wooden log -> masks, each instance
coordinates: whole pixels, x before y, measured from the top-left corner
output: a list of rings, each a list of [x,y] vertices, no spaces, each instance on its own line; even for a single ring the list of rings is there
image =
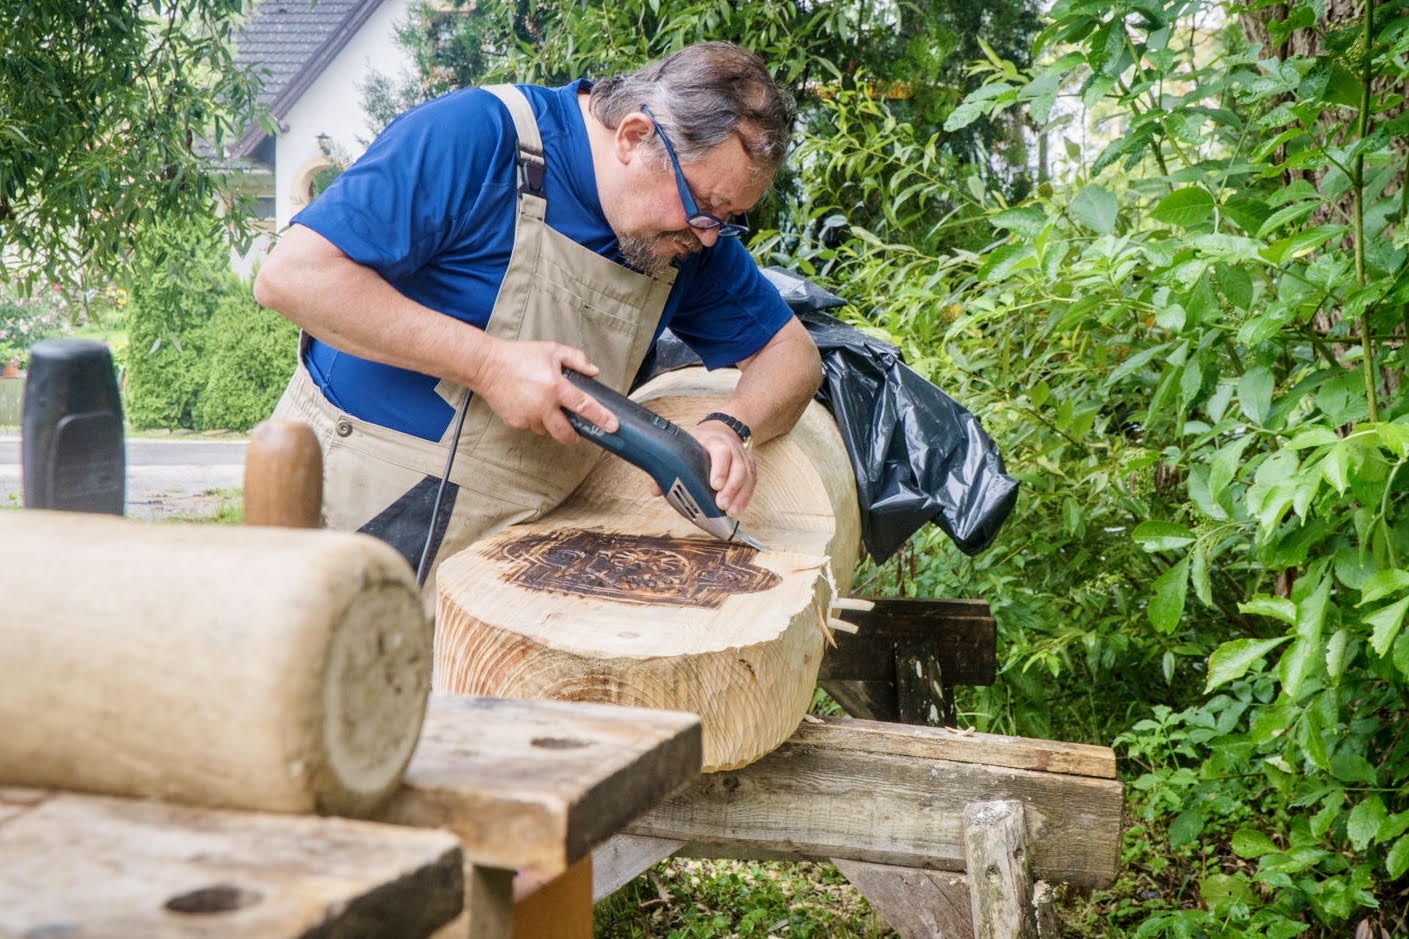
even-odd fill
[[[7,604],[0,641],[0,782],[151,797],[181,802],[286,812],[369,813],[395,790],[417,740],[430,679],[431,634],[412,574],[400,555],[371,537],[327,531],[146,523],[90,515],[32,511],[0,513],[0,537],[14,547],[0,567],[0,594]]]
[[[846,858],[907,867],[964,870],[963,809],[970,802],[1010,798],[1025,805],[1033,874],[1054,881],[1100,888],[1113,882],[1117,868],[1123,788],[1114,777],[1114,756],[1107,748],[851,720],[826,719],[819,723],[803,722],[790,740],[748,768],[705,776],[627,828],[628,833],[687,842],[681,855],[814,860]]]
[[[402,787],[378,817],[395,823],[449,829],[460,837],[467,860],[478,865],[511,870],[531,869],[547,877],[562,873],[638,815],[697,776],[700,758],[700,725],[695,715],[590,704],[433,695],[420,741]]]
[[[462,905],[461,855],[453,835],[344,819],[238,812],[137,800],[9,788],[0,793],[0,936],[96,936],[124,939],[218,936],[228,939],[302,939],[361,936],[421,939],[455,918]]]
[[[963,813],[966,868],[969,880],[975,939],[1037,939],[1037,926],[1032,901],[1032,886],[1024,806],[1017,801],[987,801],[968,804]]]
[[[444,561],[439,569],[435,685],[438,690],[506,697],[593,701],[696,713],[703,722],[705,771],[744,766],[786,739],[809,706],[824,643],[825,623],[834,587],[849,584],[859,545],[859,519],[852,473],[834,420],[814,403],[791,433],[757,449],[759,486],[741,520],[744,530],[769,547],[763,552],[710,539],[677,515],[652,489],[645,474],[621,460],[605,457],[567,502],[537,522],[512,527]],[[719,405],[737,379],[737,371],[688,369],[663,376],[637,392],[637,399],[686,427]]]

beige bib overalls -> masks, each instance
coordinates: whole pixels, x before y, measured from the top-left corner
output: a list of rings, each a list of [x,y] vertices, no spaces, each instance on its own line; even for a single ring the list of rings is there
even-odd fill
[[[518,137],[520,191],[512,256],[484,331],[500,339],[550,340],[581,348],[600,369],[599,381],[624,392],[645,357],[675,277],[673,267],[653,277],[627,269],[556,232],[545,224],[546,200],[542,193],[544,157],[537,125],[527,98],[512,84],[486,87],[509,108]],[[300,366],[276,409],[274,417],[312,424],[324,453],[324,523],[331,528],[368,532],[394,545],[415,568],[426,538],[432,505],[444,467],[455,421],[453,417],[441,441],[434,443],[355,418],[332,406],[314,384],[300,358]],[[503,527],[536,518],[562,501],[586,476],[602,451],[585,442],[568,449],[549,437],[507,428],[479,396],[471,399],[431,546],[434,564]],[[436,392],[457,409],[469,390],[442,380]],[[433,591],[434,577],[427,576],[427,588]]]

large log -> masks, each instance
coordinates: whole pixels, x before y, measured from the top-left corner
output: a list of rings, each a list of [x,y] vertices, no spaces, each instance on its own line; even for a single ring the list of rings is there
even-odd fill
[[[0,539],[6,546],[0,581],[6,608],[0,631],[0,783],[103,792],[198,804],[285,812],[370,813],[396,789],[417,740],[430,683],[431,634],[412,573],[396,552],[371,537],[326,531],[145,523],[101,516],[29,511],[0,513]]]
[[[741,520],[743,529],[768,547],[764,552],[711,540],[673,512],[639,470],[614,457],[600,460],[592,474],[564,504],[537,522],[511,527],[444,561],[439,569],[435,685],[438,690],[500,696],[606,702],[696,713],[702,719],[705,772],[743,766],[768,752],[788,737],[809,705],[822,653],[831,596],[849,585],[859,548],[859,520],[854,481],[843,443],[830,414],[814,402],[791,433],[757,448],[758,487]],[[688,369],[661,376],[633,396],[675,422],[689,427],[725,399],[739,373]],[[593,458],[585,442],[564,458]]]

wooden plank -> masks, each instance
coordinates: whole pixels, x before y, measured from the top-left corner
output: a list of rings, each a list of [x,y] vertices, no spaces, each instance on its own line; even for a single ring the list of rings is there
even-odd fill
[[[956,872],[922,870],[843,859],[834,859],[834,863],[901,939],[973,939],[972,913],[967,876]]]
[[[1032,900],[1032,886],[1024,805],[1018,802],[1005,800],[972,803],[964,808],[964,841],[975,939],[1037,939],[1037,925]]]
[[[656,864],[672,856],[683,846],[683,842],[671,840],[623,834],[612,837],[593,851],[593,902],[599,902]]]
[[[1069,745],[977,734],[969,736],[939,728],[899,727],[862,721],[828,720],[820,724],[803,723],[794,737],[767,757],[741,770],[707,775],[627,828],[630,833],[687,841],[682,855],[807,859],[848,858],[903,866],[963,870],[962,810],[970,802],[997,799],[1020,800],[1028,810],[1034,873],[1049,880],[1098,887],[1112,883],[1117,867],[1123,788],[1117,780],[1076,774],[1070,768],[1093,761],[1073,758]],[[1042,763],[1048,771],[1016,767]]]
[[[838,634],[837,648],[826,651],[818,677],[825,679],[888,680],[893,674],[890,657],[895,641],[920,640],[931,646],[949,685],[992,685],[996,668],[996,624],[984,600],[873,597],[875,606],[869,610],[839,609],[835,615],[859,627],[856,635]]]
[[[701,757],[700,721],[695,715],[606,705],[432,694],[420,741],[399,791],[379,818],[400,824],[447,828],[461,838],[467,860],[482,866],[512,870],[530,869],[551,876],[561,873],[642,812],[698,775]]]
[[[789,743],[809,746],[911,756],[1018,769],[1116,779],[1115,755],[1109,747],[982,733],[950,728],[936,728],[843,718],[828,717],[800,724]]]
[[[426,937],[457,917],[463,901],[461,855],[454,836],[341,818],[239,812],[110,797],[11,789],[0,790],[0,805],[21,808],[0,824],[0,935],[98,936],[119,939],[212,936],[266,939],[351,936]]]

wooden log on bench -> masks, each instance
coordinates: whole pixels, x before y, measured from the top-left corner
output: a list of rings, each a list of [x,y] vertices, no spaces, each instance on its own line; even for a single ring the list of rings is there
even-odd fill
[[[815,402],[790,434],[761,446],[757,452],[759,486],[741,519],[744,529],[770,549],[762,552],[709,539],[653,494],[646,474],[616,458],[605,457],[567,502],[537,522],[513,526],[449,558],[439,567],[435,686],[438,690],[496,696],[604,702],[695,713],[703,719],[705,771],[744,766],[787,738],[810,703],[827,631],[826,618],[834,587],[849,584],[860,543],[854,480],[835,421]],[[737,371],[688,369],[662,376],[634,396],[668,418],[688,427],[719,404],[737,380]],[[594,458],[586,443],[564,458]]]
[[[0,783],[133,795],[187,803],[288,812],[369,813],[396,789],[416,743],[430,682],[431,633],[412,574],[400,555],[371,537],[325,531],[146,523],[105,516],[30,511],[0,513],[0,536],[12,547],[0,569],[0,594],[6,601],[0,644]]]
[[[148,801],[27,789],[0,789],[0,936],[90,936],[159,939],[218,935],[227,939],[302,939],[361,936],[413,939],[430,936],[460,913],[463,897],[462,858],[453,835],[346,819],[229,811]]]

